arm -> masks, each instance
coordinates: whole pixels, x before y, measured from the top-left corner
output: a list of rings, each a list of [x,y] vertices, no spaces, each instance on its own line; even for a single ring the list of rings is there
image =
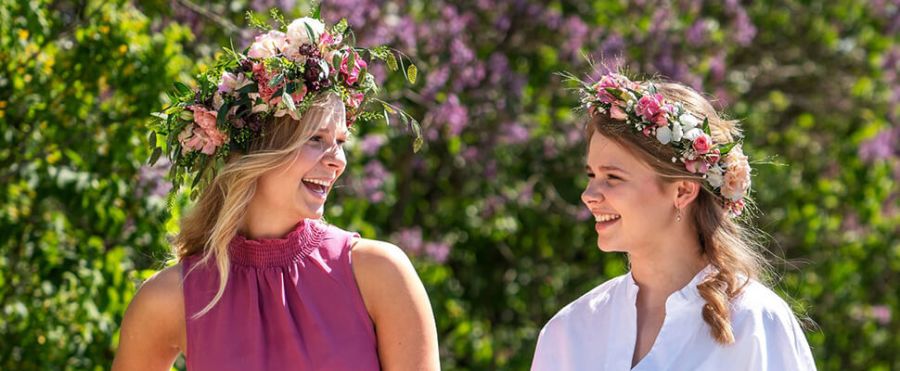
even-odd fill
[[[364,239],[358,239],[352,248],[353,271],[367,309],[375,325],[379,357],[384,371],[405,370],[440,370],[436,329],[431,306],[423,285],[408,258],[398,247],[388,243]]]
[[[129,305],[122,322],[120,333],[119,347],[112,366],[112,371],[133,370],[170,370],[174,361],[186,342],[184,311],[184,304],[181,287],[181,264],[177,264],[157,273],[143,284]]]

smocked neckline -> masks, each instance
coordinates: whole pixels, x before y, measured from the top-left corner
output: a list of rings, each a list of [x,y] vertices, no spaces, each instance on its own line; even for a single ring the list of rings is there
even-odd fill
[[[314,250],[320,246],[326,228],[320,222],[306,219],[297,223],[289,233],[281,238],[250,239],[239,234],[234,237],[229,244],[229,255],[233,263],[237,265],[249,266],[262,268],[284,266],[294,263],[307,256]]]

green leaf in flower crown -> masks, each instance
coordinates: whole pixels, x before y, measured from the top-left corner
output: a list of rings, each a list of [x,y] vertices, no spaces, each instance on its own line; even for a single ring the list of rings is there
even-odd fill
[[[148,134],[148,138],[149,146],[152,148],[156,147],[157,138],[157,134],[156,132],[151,130],[149,136]]]
[[[312,18],[319,20],[321,19],[321,3],[316,1],[312,12]]]
[[[413,141],[413,150],[415,154],[423,148],[424,141],[421,134],[421,128],[417,120],[413,119],[411,121],[411,126],[413,130],[415,137]]]
[[[308,36],[308,39],[315,45],[319,44],[318,43],[318,38],[317,38],[315,33],[312,29],[308,23],[304,23]]]
[[[251,83],[239,89],[238,92],[240,94],[246,94],[256,92],[258,92],[258,85],[254,83]]]
[[[347,21],[346,18],[342,18],[338,23],[334,25],[332,29],[332,33],[335,35],[343,35],[348,28],[349,26]]]
[[[417,67],[413,64],[412,63],[408,66],[407,71],[407,77],[408,81],[412,84],[416,84],[417,74]]]
[[[162,148],[160,147],[155,147],[147,163],[151,166],[155,165],[162,153]],[[155,137],[155,132],[154,135]]]
[[[270,15],[271,17],[283,30],[287,28],[287,25],[282,14],[278,8],[273,8],[271,9],[270,10]]]
[[[282,95],[282,102],[284,102],[288,110],[292,111],[296,111],[296,106],[294,103],[293,99],[289,93],[285,90]]]
[[[272,78],[269,83],[269,87],[273,87],[278,86],[283,80],[284,82],[284,74],[279,73]]]
[[[724,144],[719,147],[720,152],[720,156],[724,157],[727,154],[736,146],[738,142],[732,142],[730,143]]]
[[[395,71],[398,70],[398,63],[393,53],[389,53],[386,55],[386,59],[385,61],[391,71]]]
[[[617,99],[624,100],[623,96],[623,92],[619,89],[606,87],[605,90],[610,94],[617,98]]]
[[[709,134],[711,133],[709,125],[709,122],[708,117],[705,117],[702,125],[702,129],[704,133]]]
[[[221,126],[227,121],[228,111],[230,109],[230,105],[227,103],[223,103],[221,107],[219,109],[217,113],[217,117],[216,124],[217,126]]]
[[[182,96],[184,96],[193,95],[193,94],[190,88],[186,85],[180,82],[175,82],[174,85],[177,92]]]

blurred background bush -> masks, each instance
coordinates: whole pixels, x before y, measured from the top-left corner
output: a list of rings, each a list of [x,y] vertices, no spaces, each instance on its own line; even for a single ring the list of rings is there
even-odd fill
[[[327,208],[327,219],[339,226],[400,245],[413,259],[435,306],[444,370],[527,370],[539,329],[557,310],[604,280],[627,271],[624,256],[598,252],[588,212],[580,205],[579,194],[585,184],[580,116],[571,110],[577,99],[555,73],[564,70],[595,76],[609,69],[624,69],[637,77],[662,76],[710,93],[728,116],[743,120],[748,151],[755,164],[754,194],[762,214],[751,222],[767,233],[777,276],[775,289],[815,323],[807,334],[819,367],[824,370],[900,370],[899,333],[900,220],[900,125],[900,2],[895,0],[773,1],[560,1],[492,0],[450,1],[334,0],[321,5],[327,21],[348,18],[361,45],[388,44],[414,58],[420,72],[419,83],[410,87],[380,66],[372,69],[388,86],[386,100],[399,103],[422,122],[426,148],[414,155],[409,134],[402,126],[366,125],[348,147],[349,167]],[[166,104],[164,92],[177,78],[185,82],[211,64],[223,44],[247,47],[253,34],[244,21],[245,11],[278,7],[290,18],[309,13],[311,4],[301,1],[96,1],[0,0],[0,347],[0,370],[107,369],[116,350],[118,323],[138,284],[170,259],[166,236],[174,232],[186,200],[166,208],[165,164],[146,167],[149,114]]]

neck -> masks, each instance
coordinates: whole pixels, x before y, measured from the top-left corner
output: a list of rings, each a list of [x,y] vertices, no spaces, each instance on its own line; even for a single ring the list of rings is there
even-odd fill
[[[261,239],[274,239],[281,238],[290,233],[297,224],[305,218],[295,215],[290,215],[286,213],[284,208],[272,207],[253,202],[251,202],[247,209],[246,213],[239,228],[239,232],[247,238],[252,240]]]
[[[663,300],[689,283],[708,263],[706,259],[701,253],[700,244],[697,239],[674,239],[659,245],[652,249],[642,249],[651,253],[629,255],[633,279],[640,289],[640,294]]]

